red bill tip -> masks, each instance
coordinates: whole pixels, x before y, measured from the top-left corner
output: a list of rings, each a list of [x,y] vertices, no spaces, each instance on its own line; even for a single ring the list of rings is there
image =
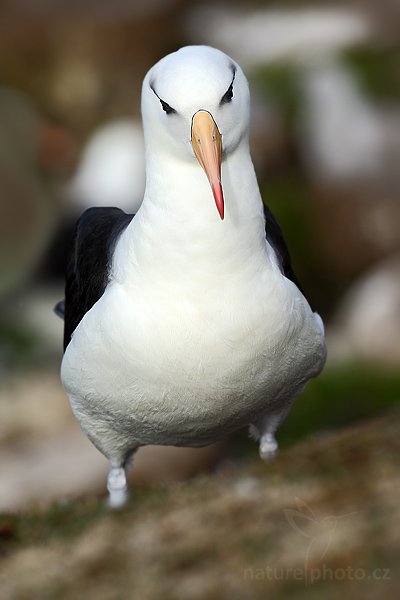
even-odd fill
[[[224,220],[224,198],[221,183],[219,182],[217,183],[212,185],[212,190],[216,206],[220,216],[221,220]]]

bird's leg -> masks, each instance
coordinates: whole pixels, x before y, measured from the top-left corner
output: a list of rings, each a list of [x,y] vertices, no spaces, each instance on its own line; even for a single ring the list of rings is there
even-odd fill
[[[131,466],[134,454],[137,450],[137,446],[127,453],[122,461],[116,460],[115,462],[111,461],[111,468],[108,475],[107,483],[107,487],[109,494],[108,502],[110,507],[116,509],[125,505],[129,495],[126,477],[126,471]]]
[[[275,432],[287,414],[290,406],[286,406],[279,411],[266,415],[250,426],[250,433],[259,443],[259,453],[261,458],[266,461],[272,459],[276,454],[278,450],[278,444],[275,437]]]
[[[276,440],[274,432],[267,432],[262,434],[259,441],[259,451],[260,457],[264,460],[269,460],[275,456],[278,450],[278,443]]]
[[[110,508],[120,508],[126,503],[128,496],[128,490],[126,478],[125,467],[113,464],[112,465],[108,475],[107,484],[107,488],[109,492],[109,496],[108,500]]]

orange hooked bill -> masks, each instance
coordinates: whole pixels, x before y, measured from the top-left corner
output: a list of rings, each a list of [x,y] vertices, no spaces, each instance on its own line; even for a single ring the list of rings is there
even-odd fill
[[[192,131],[191,140],[194,153],[198,161],[205,172],[210,183],[217,209],[221,219],[224,220],[224,199],[221,180],[222,137],[212,116],[208,111],[200,110],[193,115],[192,124]]]

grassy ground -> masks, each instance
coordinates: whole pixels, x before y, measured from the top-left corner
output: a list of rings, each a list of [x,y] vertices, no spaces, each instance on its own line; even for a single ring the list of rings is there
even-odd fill
[[[283,451],[277,459],[266,465],[254,458],[227,465],[217,473],[181,484],[150,491],[138,491],[123,511],[110,513],[103,499],[92,497],[64,505],[54,505],[48,511],[13,515],[2,515],[0,519],[1,556],[0,587],[2,600],[41,598],[73,599],[164,598],[168,599],[207,598],[327,598],[358,598],[399,597],[400,586],[396,577],[400,557],[399,508],[400,479],[397,467],[400,445],[400,418],[395,410],[385,416],[332,433],[307,439]]]

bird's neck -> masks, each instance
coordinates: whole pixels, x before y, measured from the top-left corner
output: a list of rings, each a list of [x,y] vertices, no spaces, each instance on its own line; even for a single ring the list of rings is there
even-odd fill
[[[224,160],[222,166],[222,183],[225,199],[225,219],[220,219],[206,175],[196,161],[179,162],[167,155],[147,152],[147,172],[145,196],[140,209],[120,241],[116,252],[131,256],[129,260],[117,261],[134,269],[149,272],[155,264],[160,272],[157,276],[191,270],[208,270],[217,274],[231,270],[233,264],[244,265],[249,261],[266,262],[266,249],[263,207],[253,166],[247,144],[244,143]]]

